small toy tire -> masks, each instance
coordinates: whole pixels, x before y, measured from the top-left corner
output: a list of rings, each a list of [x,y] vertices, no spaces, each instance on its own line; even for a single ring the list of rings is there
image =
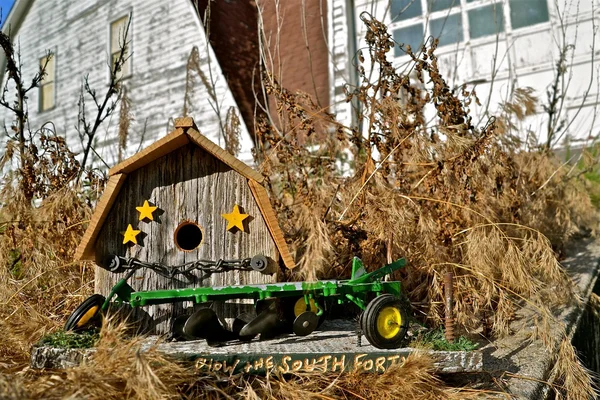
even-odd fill
[[[369,303],[360,318],[360,322],[363,333],[371,345],[377,348],[384,349],[394,349],[400,347],[406,335],[408,327],[408,315],[400,299],[390,294],[384,294],[377,297]]]
[[[306,336],[312,333],[317,327],[319,323],[320,318],[314,312],[310,311],[306,311],[297,316],[293,324],[293,332],[298,336]]]
[[[319,312],[319,308],[317,308],[317,304],[314,298],[310,298],[309,302],[309,306],[307,309],[305,301],[303,296],[296,298],[292,297],[290,298],[293,302],[288,303],[286,308],[286,317],[292,322],[301,314],[306,311],[310,311],[316,314]],[[319,317],[317,328],[325,321],[327,314],[327,310],[324,303],[325,299],[323,298],[318,298],[319,304],[321,308],[322,313]]]
[[[84,330],[94,326],[98,319],[97,317],[101,314],[101,309],[106,299],[103,295],[95,294],[88,298],[78,307],[75,310],[68,318],[64,328],[65,331],[75,331],[75,332]]]
[[[318,313],[318,309],[316,305],[315,300],[312,298],[309,299],[309,304],[307,308],[307,306],[304,297],[299,297],[294,304],[293,312],[294,314],[294,318],[296,318],[306,311],[310,311],[316,314]]]

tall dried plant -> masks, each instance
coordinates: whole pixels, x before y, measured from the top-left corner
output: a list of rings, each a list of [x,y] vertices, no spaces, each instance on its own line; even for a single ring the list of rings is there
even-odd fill
[[[131,122],[133,119],[133,115],[131,111],[131,101],[128,95],[127,88],[125,85],[122,85],[121,94],[121,99],[119,115],[118,138],[119,138],[118,161],[120,163],[123,159],[123,152],[126,150],[129,133]]]

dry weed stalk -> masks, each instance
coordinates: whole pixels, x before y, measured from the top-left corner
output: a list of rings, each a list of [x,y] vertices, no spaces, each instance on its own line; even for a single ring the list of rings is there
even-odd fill
[[[560,344],[559,351],[551,375],[556,375],[558,378],[553,386],[557,399],[574,400],[584,400],[596,398],[600,393],[594,385],[590,377],[592,373],[583,366],[577,356],[575,349],[568,338],[564,338]]]
[[[225,146],[225,150],[232,155],[237,156],[241,148],[240,142],[241,132],[241,122],[239,117],[236,112],[234,107],[230,107],[227,112],[223,135],[224,135]]]
[[[133,114],[131,110],[131,101],[128,95],[126,86],[123,83],[121,86],[121,100],[119,115],[119,119],[118,136],[119,140],[118,153],[118,162],[120,163],[123,159],[123,152],[127,149],[127,144],[131,122],[133,119]]]

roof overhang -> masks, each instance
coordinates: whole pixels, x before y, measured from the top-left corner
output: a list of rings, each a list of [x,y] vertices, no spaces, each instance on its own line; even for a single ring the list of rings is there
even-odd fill
[[[33,2],[33,0],[16,0],[11,9],[2,27],[2,32],[9,36],[12,41],[17,34],[19,29]],[[2,50],[0,53],[0,82],[3,82],[3,78],[5,73],[7,63],[5,54]]]

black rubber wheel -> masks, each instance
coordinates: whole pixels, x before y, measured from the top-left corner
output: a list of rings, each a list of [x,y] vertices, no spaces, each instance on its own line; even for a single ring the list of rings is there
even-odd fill
[[[314,312],[310,311],[305,311],[298,316],[295,320],[293,324],[293,329],[294,333],[298,336],[306,336],[312,333],[317,327],[319,323],[319,317]]]
[[[106,300],[104,296],[98,294],[94,294],[85,300],[68,318],[64,328],[65,331],[82,331],[99,325],[102,306]]]
[[[289,323],[291,329],[293,332],[293,324],[296,318],[304,312],[310,311],[316,314],[319,310],[316,306],[314,297],[309,300],[309,306],[307,307],[303,296],[300,297],[291,297],[287,299],[287,303],[285,305],[285,315],[286,319]],[[326,306],[324,302],[324,298],[320,298],[316,300],[318,300],[319,304],[322,308],[322,313],[319,317],[317,328],[318,329],[327,318],[327,311]]]
[[[377,348],[384,349],[394,349],[400,347],[406,335],[409,321],[407,312],[400,299],[390,294],[384,294],[377,297],[368,304],[363,314],[360,318],[360,322],[363,333],[371,345]]]

